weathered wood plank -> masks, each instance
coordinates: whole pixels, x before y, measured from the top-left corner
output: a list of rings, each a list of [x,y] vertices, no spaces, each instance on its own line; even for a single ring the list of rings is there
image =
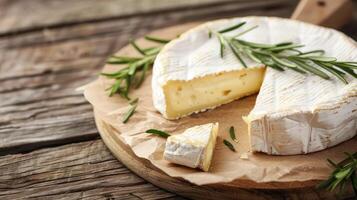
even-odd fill
[[[11,48],[25,45],[30,46],[36,44],[50,42],[57,42],[72,39],[83,39],[87,37],[98,36],[110,34],[124,34],[128,37],[136,37],[131,33],[136,33],[136,35],[141,35],[149,30],[177,24],[199,20],[203,20],[216,19],[226,17],[253,15],[284,16],[288,17],[296,4],[296,0],[291,1],[281,0],[272,0],[268,1],[246,1],[238,3],[230,3],[222,4],[212,7],[200,7],[192,9],[176,10],[169,12],[162,12],[145,16],[135,16],[124,19],[117,19],[95,22],[90,22],[72,25],[41,29],[38,31],[33,31],[16,34],[4,35],[0,36],[0,48]],[[139,27],[142,32],[136,32]]]
[[[293,6],[288,6],[283,10],[278,7],[269,9],[265,11],[264,7],[258,10],[251,9],[245,10],[240,6],[232,8],[226,7],[225,11],[215,12],[213,8],[187,11],[179,13],[166,13],[157,16],[153,15],[142,18],[136,17],[125,20],[117,20],[106,22],[82,24],[74,26],[57,28],[43,32],[34,32],[0,38],[1,47],[0,53],[0,155],[26,151],[51,145],[58,145],[70,142],[75,142],[92,139],[98,137],[93,121],[91,107],[85,101],[81,94],[74,89],[83,85],[96,77],[106,57],[127,43],[129,37],[136,37],[156,28],[186,21],[226,17],[239,15],[264,14],[284,16],[288,16]]]
[[[20,199],[24,198],[33,199],[117,199],[145,199],[149,200],[171,198],[176,197],[176,195],[166,192],[148,183],[132,173],[112,156],[100,139],[92,141],[66,145],[54,148],[48,148],[32,152],[27,154],[11,155],[0,157],[0,199]]]
[[[115,18],[121,18],[131,16],[136,16],[149,13],[154,14],[165,11],[183,10],[201,7],[215,7],[225,5],[240,4],[242,0],[238,1],[226,0],[222,1],[208,0],[182,0],[178,1],[156,0],[104,0],[100,1],[92,0],[78,0],[74,1],[68,0],[37,0],[25,1],[3,0],[0,3],[0,34],[5,34],[11,32],[16,32],[30,30],[37,30],[46,27],[50,27],[69,24],[73,24],[91,21],[96,21]],[[269,3],[277,0],[253,0],[251,1],[269,4]],[[23,11],[30,10],[31,14]]]
[[[100,38],[41,46],[34,48],[29,47],[11,51],[7,51],[2,54],[4,61],[1,66],[1,70],[5,72],[1,73],[0,84],[0,154],[4,154],[12,149],[17,152],[21,149],[25,151],[29,150],[38,146],[46,146],[56,144],[62,144],[71,141],[81,141],[91,139],[98,137],[93,121],[91,106],[85,100],[80,92],[75,91],[76,88],[87,83],[97,75],[98,70],[101,66],[105,58],[111,51],[110,44],[116,37],[105,37]],[[14,54],[19,56],[15,59],[10,59]]]

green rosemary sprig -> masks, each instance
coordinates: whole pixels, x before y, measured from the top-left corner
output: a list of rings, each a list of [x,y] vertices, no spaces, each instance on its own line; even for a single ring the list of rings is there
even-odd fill
[[[158,136],[166,138],[170,136],[171,135],[166,132],[160,130],[154,129],[148,129],[150,130],[146,130],[145,133],[149,133],[151,134],[158,135]]]
[[[113,96],[114,94],[118,94],[128,100],[132,100],[129,96],[129,91],[133,88],[139,88],[145,79],[147,71],[151,68],[157,55],[160,51],[163,45],[169,42],[169,40],[162,39],[150,36],[145,36],[145,39],[160,44],[157,46],[146,48],[142,48],[133,40],[130,41],[131,46],[142,56],[135,57],[121,56],[111,56],[107,61],[108,64],[121,65],[127,65],[117,71],[110,73],[101,73],[101,75],[105,76],[110,79],[114,79],[114,83],[106,90],[109,91],[109,96]],[[131,105],[130,109],[124,114],[123,119],[123,123],[126,123],[133,114],[137,106],[137,99],[136,102],[129,102]]]
[[[251,31],[257,27],[257,26],[252,27],[233,36],[227,36],[224,34],[242,27],[247,23],[243,22],[219,31],[208,30],[209,38],[214,34],[220,43],[220,55],[223,59],[226,47],[229,47],[237,59],[244,67],[248,67],[244,59],[250,59],[256,62],[280,71],[284,71],[286,69],[291,69],[303,74],[310,73],[314,74],[324,79],[330,79],[330,75],[335,76],[344,83],[349,84],[345,78],[345,74],[349,74],[356,78],[357,78],[357,74],[353,71],[357,68],[357,62],[348,62],[338,61],[336,58],[324,56],[324,50],[317,50],[306,52],[302,52],[298,49],[304,45],[296,44],[291,42],[287,42],[275,44],[267,44],[257,43],[239,39],[238,37]]]
[[[353,153],[354,154],[345,153],[347,156],[347,158],[337,164],[332,161],[328,158],[327,160],[335,169],[330,176],[326,181],[324,181],[317,186],[317,188],[322,189],[326,189],[330,191],[332,191],[339,187],[340,192],[343,190],[348,182],[351,182],[356,198],[357,196],[357,152]]]

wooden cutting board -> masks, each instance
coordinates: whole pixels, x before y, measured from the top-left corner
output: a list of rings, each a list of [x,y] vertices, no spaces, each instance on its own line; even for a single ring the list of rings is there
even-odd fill
[[[97,127],[104,142],[113,154],[124,164],[135,173],[146,180],[162,188],[180,195],[194,199],[247,199],[251,200],[258,199],[280,199],[283,197],[287,199],[336,199],[335,193],[317,190],[314,186],[319,182],[315,181],[295,182],[282,182],[256,183],[252,181],[244,180],[239,180],[228,183],[214,184],[202,186],[194,185],[182,179],[170,177],[154,166],[147,160],[139,158],[134,154],[130,147],[125,144],[118,136],[113,128],[108,124],[95,112],[94,113]],[[321,0],[304,0],[294,13],[292,18],[326,25],[332,27],[339,27],[349,19],[347,15],[342,16],[340,20],[331,21],[327,20],[336,12],[341,12],[341,7],[346,6],[346,3],[341,4],[337,3],[332,5],[328,4],[321,4]],[[311,6],[316,6],[320,9],[326,10],[318,17],[308,17],[302,13],[311,13]],[[200,23],[191,23],[189,24],[179,25],[175,27],[166,28],[164,32],[168,30],[176,31],[188,29]],[[346,192],[340,197],[344,198],[353,196],[353,192],[352,188],[347,188]],[[157,30],[154,35],[160,37],[161,30]],[[332,2],[331,0],[324,0],[325,3]],[[340,2],[350,2],[344,0]]]

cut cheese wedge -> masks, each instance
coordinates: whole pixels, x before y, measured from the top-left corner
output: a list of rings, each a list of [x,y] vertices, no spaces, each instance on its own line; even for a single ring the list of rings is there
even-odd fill
[[[174,119],[207,109],[211,109],[220,105],[227,103],[245,96],[253,94],[258,92],[264,77],[264,68],[250,68],[252,69],[247,69],[215,74],[195,79],[191,81],[182,81],[178,80],[174,81],[169,81],[163,88],[165,94],[166,108],[166,117],[170,119]]]
[[[171,136],[167,138],[164,154],[164,159],[170,162],[186,166],[192,168],[199,168],[204,171],[208,171],[210,166],[213,155],[214,150],[219,127],[218,123],[210,123],[208,124],[200,125],[187,129],[181,134]]]
[[[340,143],[349,139],[356,135],[357,129],[357,79],[346,73],[345,77],[349,83],[345,84],[332,75],[328,81],[315,75],[298,73],[288,69],[283,72],[272,69],[266,69],[261,65],[246,57],[241,56],[249,68],[244,68],[228,47],[224,51],[224,58],[220,57],[220,44],[217,38],[208,36],[209,29],[217,31],[245,21],[247,25],[239,29],[224,34],[234,35],[256,25],[259,27],[239,38],[244,40],[261,43],[274,44],[284,42],[292,42],[305,45],[301,51],[321,49],[325,50],[327,56],[332,56],[343,61],[357,61],[357,43],[340,32],[334,30],[292,20],[269,17],[248,17],[219,20],[205,23],[188,31],[166,45],[157,57],[154,63],[152,85],[154,107],[168,119],[175,119],[216,107],[259,91],[255,107],[245,119],[248,125],[252,150],[277,155],[284,155],[303,154],[318,151]]]

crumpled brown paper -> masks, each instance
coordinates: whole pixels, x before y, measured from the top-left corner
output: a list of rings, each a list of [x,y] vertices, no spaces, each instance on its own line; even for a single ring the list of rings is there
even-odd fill
[[[344,159],[343,151],[353,152],[357,151],[357,139],[356,137],[346,142],[326,150],[306,155],[288,156],[272,156],[259,153],[250,153],[249,148],[247,126],[242,119],[253,108],[255,100],[255,95],[242,99],[203,113],[197,114],[178,120],[171,121],[165,119],[157,112],[153,106],[151,94],[151,74],[149,74],[143,84],[139,89],[131,91],[130,97],[139,97],[139,103],[135,113],[126,124],[122,124],[122,116],[128,109],[128,102],[117,94],[110,98],[105,90],[110,86],[111,80],[101,77],[97,80],[85,86],[84,91],[85,98],[91,103],[102,120],[114,127],[120,135],[121,140],[128,145],[138,157],[147,159],[155,166],[167,174],[173,177],[180,177],[190,182],[198,185],[229,182],[236,180],[250,180],[258,183],[277,182],[290,182],[326,179],[332,170],[326,161],[326,157],[336,161]],[[169,163],[163,159],[163,151],[165,143],[165,139],[144,133],[148,129],[154,128],[166,131],[172,134],[182,133],[187,128],[197,125],[211,122],[220,122],[220,127],[219,134],[210,171],[206,172]],[[229,139],[228,130],[230,126],[235,126],[238,143],[231,142],[235,145],[237,152],[235,153],[231,151],[222,143],[223,139]],[[168,39],[197,24],[189,24],[189,25],[173,28],[166,29],[155,34]],[[118,53],[121,55],[132,55],[134,51],[130,48],[125,48]],[[103,70],[107,72],[117,70],[119,66],[107,65]],[[248,159],[240,158],[243,154],[248,155]]]

